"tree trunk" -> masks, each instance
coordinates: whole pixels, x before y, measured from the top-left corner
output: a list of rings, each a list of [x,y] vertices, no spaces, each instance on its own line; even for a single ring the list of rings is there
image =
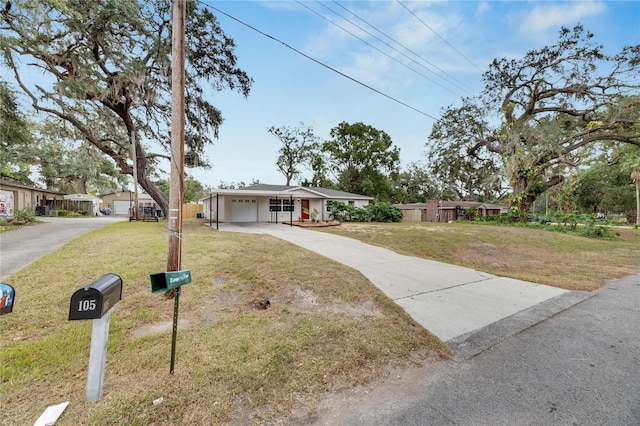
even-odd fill
[[[636,225],[640,225],[640,179],[636,179],[635,185],[636,187]]]
[[[541,194],[541,192],[537,193],[533,193],[529,187],[530,183],[528,178],[520,176],[516,176],[511,178],[512,186],[512,196],[509,203],[509,207],[516,207],[523,212],[528,212],[531,208],[537,196]]]
[[[630,177],[634,181],[636,190],[636,225],[640,225],[640,167],[634,167]]]
[[[138,181],[140,185],[152,198],[159,206],[162,211],[165,218],[168,217],[168,200],[164,193],[152,182],[144,175],[138,175]]]
[[[86,189],[87,177],[85,176],[78,178],[76,185],[77,185],[77,193],[86,194]]]
[[[165,195],[152,181],[147,178],[146,174],[147,160],[146,155],[140,143],[135,143],[136,139],[134,135],[136,128],[132,117],[127,106],[123,106],[119,104],[113,105],[105,104],[120,116],[124,123],[132,145],[135,149],[135,161],[132,159],[135,169],[131,168],[130,173],[127,173],[123,168],[128,166],[125,162],[121,163],[121,170],[127,174],[131,174],[135,179],[137,176],[137,182],[158,205],[163,212],[164,217],[168,217],[169,202]],[[136,220],[139,206],[136,199]],[[134,191],[137,195],[137,188],[134,188]]]

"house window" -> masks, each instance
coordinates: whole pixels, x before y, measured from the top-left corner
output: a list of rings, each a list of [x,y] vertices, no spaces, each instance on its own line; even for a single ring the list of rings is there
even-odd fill
[[[282,199],[271,198],[269,201],[269,211],[272,212],[277,212],[282,211]]]
[[[348,205],[353,206],[354,206],[355,202],[354,200],[349,200],[348,203]]]
[[[333,205],[333,201],[332,200],[328,200],[326,203],[326,211],[329,212],[331,211],[331,206]]]
[[[284,199],[282,200],[283,208],[282,206],[282,211],[288,212],[292,212],[295,211],[295,204],[293,199]]]

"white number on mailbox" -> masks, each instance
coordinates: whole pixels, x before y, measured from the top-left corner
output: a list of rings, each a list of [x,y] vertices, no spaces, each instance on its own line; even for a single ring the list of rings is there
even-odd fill
[[[95,298],[90,300],[80,300],[79,303],[78,310],[79,312],[95,310],[96,306],[96,302]]]

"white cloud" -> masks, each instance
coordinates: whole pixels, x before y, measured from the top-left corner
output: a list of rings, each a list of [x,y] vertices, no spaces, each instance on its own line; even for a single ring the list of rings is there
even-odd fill
[[[600,14],[608,8],[605,3],[598,1],[580,1],[558,4],[554,5],[546,2],[536,3],[539,5],[523,16],[523,20],[521,30],[527,33],[535,33],[544,31],[552,27],[558,27],[562,25],[568,26],[572,26],[579,22],[583,18]]]
[[[478,3],[478,6],[476,10],[476,16],[480,16],[483,15],[491,9],[491,7],[488,1],[482,1]]]

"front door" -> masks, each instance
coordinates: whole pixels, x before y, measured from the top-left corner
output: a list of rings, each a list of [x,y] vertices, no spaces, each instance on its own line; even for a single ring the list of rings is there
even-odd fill
[[[301,216],[302,220],[308,220],[309,218],[309,201],[308,199],[305,199],[301,200]]]

